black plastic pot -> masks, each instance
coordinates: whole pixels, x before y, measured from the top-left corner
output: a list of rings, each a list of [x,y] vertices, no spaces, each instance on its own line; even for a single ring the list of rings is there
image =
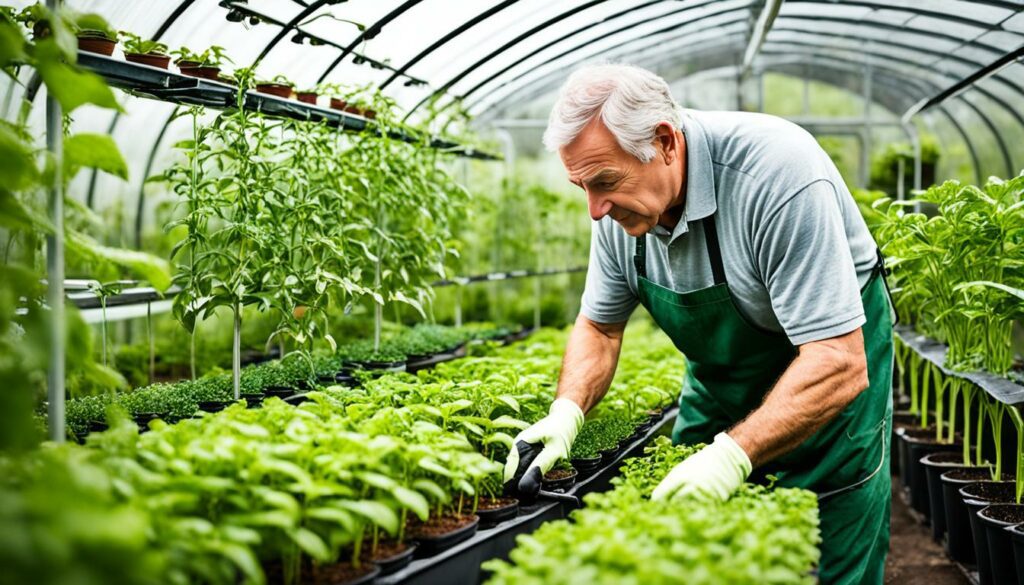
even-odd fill
[[[248,408],[256,408],[260,406],[264,398],[264,394],[244,394],[240,397],[245,400]]]
[[[351,362],[358,368],[369,370],[375,370],[392,371],[396,372],[405,371],[406,367],[406,361],[400,361],[387,362],[377,361],[364,361],[362,362]]]
[[[416,540],[418,544],[416,552],[416,557],[420,558],[434,555],[472,537],[476,532],[479,525],[479,517],[474,514],[472,523],[458,529],[442,535],[436,536],[416,536]]]
[[[944,472],[940,476],[943,504],[947,527],[947,537],[945,543],[946,553],[955,561],[965,564],[972,565],[976,563],[976,557],[974,545],[972,540],[968,511],[959,492],[962,487],[976,482],[990,480],[991,476],[988,470],[984,468],[970,468],[966,469],[956,469]]]
[[[1012,502],[1015,497],[1013,482],[998,482],[984,481],[972,483],[962,487],[959,491],[968,513],[972,540],[974,544],[976,564],[981,585],[987,585],[996,583],[1003,584],[994,580],[986,530],[981,518],[977,513],[982,509],[994,503]]]
[[[276,397],[282,399],[289,397],[295,394],[296,392],[294,388],[283,386],[269,386],[263,390],[264,398]]]
[[[1018,572],[1014,558],[1011,537],[1005,528],[1024,522],[1024,505],[1010,504],[994,504],[980,510],[977,514],[984,528],[988,545],[992,576],[994,583],[1005,583],[1010,584],[1019,582]]]
[[[367,585],[374,582],[382,573],[382,570],[380,566],[374,563],[373,566],[373,570],[354,580],[336,583],[331,585]]]
[[[211,401],[201,401],[197,404],[199,409],[205,412],[218,412],[225,409],[233,403],[233,401],[220,401],[215,400]]]
[[[1024,568],[1024,524],[1020,524],[1004,529],[1010,534],[1014,560],[1017,567]],[[1024,571],[1018,569],[1017,573],[1018,585],[1024,585]]]
[[[891,468],[893,475],[898,475],[902,478],[901,470],[902,466],[901,463],[899,435],[902,433],[901,429],[916,426],[919,419],[919,415],[906,411],[898,411],[893,413],[892,431],[890,444],[891,448]]]
[[[580,476],[588,476],[595,471],[601,466],[602,458],[599,454],[598,456],[591,458],[577,458],[571,459],[570,464],[576,469]]]
[[[926,474],[924,466],[920,461],[923,457],[932,453],[962,450],[962,445],[957,443],[949,444],[941,443],[935,440],[935,431],[905,429],[901,436],[904,459],[902,461],[910,465],[904,465],[907,483],[903,486],[909,489],[911,507],[924,516],[926,525],[930,522],[930,508]]]
[[[557,479],[552,479],[542,478],[541,489],[547,491],[567,490],[574,485],[578,474],[578,473],[575,469],[571,471],[570,475]]]
[[[479,518],[480,527],[490,527],[500,523],[514,518],[518,515],[519,507],[519,503],[517,499],[513,498],[501,498],[511,500],[505,505],[497,508],[487,509],[482,509],[478,508],[475,513]]]
[[[88,426],[88,433],[98,432],[102,432],[108,430],[109,426],[106,422],[98,420],[91,420],[87,422]]]
[[[604,465],[614,460],[617,456],[619,452],[619,448],[617,447],[612,448],[600,451],[601,459],[601,465]]]
[[[411,563],[417,548],[416,543],[407,543],[406,549],[400,553],[387,558],[374,560],[372,562],[378,566],[380,570],[378,577],[392,574],[404,568]]]
[[[963,469],[969,467],[963,464],[963,452],[949,452],[943,451],[927,455],[919,461],[923,465],[927,489],[932,532],[932,536],[935,541],[941,543],[946,531],[946,518],[942,494],[941,474],[952,469]]]
[[[139,428],[140,432],[144,432],[149,430],[149,423],[152,421],[160,418],[161,414],[153,412],[138,412],[133,415],[133,419]]]

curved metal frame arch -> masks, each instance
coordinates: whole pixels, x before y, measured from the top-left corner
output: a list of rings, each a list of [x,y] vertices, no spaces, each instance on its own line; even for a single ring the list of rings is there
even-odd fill
[[[964,103],[982,119],[984,125],[992,132],[1000,151],[1009,176],[1015,175],[1009,150],[1003,137],[988,117],[976,105],[961,97],[961,101]],[[925,66],[917,63],[896,57],[867,50],[860,50],[858,54],[867,55],[899,63],[907,67],[928,70]],[[1020,121],[1020,115],[1008,104],[983,88],[976,86],[971,89],[991,99]],[[787,41],[783,44],[799,46],[805,46],[809,48],[824,48],[844,54],[850,50],[843,48],[831,47],[810,43],[804,43],[792,41]],[[944,77],[956,80],[960,77],[952,77],[947,73],[936,72]],[[774,44],[770,42],[765,45]],[[1021,122],[1023,128],[1024,122]]]
[[[441,95],[456,83],[478,67],[488,62],[497,56],[526,39],[556,23],[605,2],[607,0],[590,0],[557,15],[517,36],[475,63],[470,67],[461,72],[431,94],[425,97],[410,110],[402,120],[407,120],[419,107]]]
[[[408,0],[401,5],[387,14],[372,25],[360,33],[341,53],[328,67],[318,80],[317,83],[323,82],[326,77],[347,56],[352,53],[357,45],[365,40],[370,39],[379,34],[380,30],[390,22],[405,12],[421,2],[423,0]],[[395,76],[400,75],[396,70]]]
[[[915,7],[906,7],[900,6],[897,10],[920,16],[928,16],[983,28],[991,28],[991,23],[971,19],[925,8]],[[410,110],[409,115],[437,95],[446,91],[459,80],[490,59],[489,58],[477,62],[459,74],[456,79],[441,87],[431,95],[426,97]],[[843,4],[860,6],[875,9],[894,9],[890,6],[857,0],[852,0]],[[1009,3],[990,0],[986,4],[1008,9],[1014,8]],[[824,4],[823,2],[802,0],[791,0],[791,3]],[[501,49],[504,50],[524,40],[520,38],[512,41]],[[532,35],[537,31],[533,30],[526,33],[524,38]],[[539,28],[542,29],[554,23],[541,24]]]
[[[773,30],[781,30],[780,26],[785,20],[790,18],[805,19],[812,19],[818,21],[832,21],[847,24],[857,23],[861,22],[843,18],[835,18],[822,16],[808,17],[793,17],[782,15]],[[495,91],[501,88],[509,85],[529,74],[528,72],[517,76],[509,80],[494,88],[476,101],[474,105],[478,104]],[[948,57],[972,64],[972,65],[980,67],[986,64],[959,57],[955,57],[944,53],[938,53],[933,51],[928,53],[938,56]],[[1012,83],[1002,78],[996,77],[1003,83],[1018,93],[1024,94],[1024,88]],[[965,46],[973,46],[983,48],[986,50],[994,50],[990,47],[979,43],[969,42],[964,42],[958,38]],[[889,28],[894,28],[906,32],[918,32],[912,29],[901,27],[891,27]],[[898,44],[900,46],[923,52],[921,49],[904,44]],[[950,40],[956,39],[948,35],[937,34],[936,36]],[[1024,124],[1024,119],[1020,119],[1020,115],[1015,112],[1013,114],[1023,126]],[[928,11],[917,10],[912,12],[919,12],[933,14]],[[563,57],[571,53],[568,51],[557,57]],[[546,61],[541,65],[549,64],[554,59]],[[820,4],[820,2],[807,2],[814,4]],[[582,49],[583,45],[577,47],[577,49]],[[806,33],[808,31],[793,31]],[[920,31],[919,34],[929,34]],[[769,36],[768,42],[772,41]],[[882,41],[871,41],[880,43]],[[860,3],[866,6],[867,3]],[[514,94],[511,91],[509,95]]]
[[[615,15],[572,31],[534,50],[480,82],[472,88],[453,99],[464,100],[485,85],[527,60],[549,48],[561,42],[609,21],[618,19],[634,11],[661,3],[657,0],[637,6],[632,7]],[[657,19],[662,19],[716,4],[716,0],[707,0],[659,15]],[[749,3],[744,7],[725,10],[673,25],[673,27],[684,26],[707,18],[741,10],[749,11],[754,3]],[[607,36],[613,36],[640,26],[647,24],[652,20],[638,20],[608,33]],[[588,41],[565,51],[537,65],[541,67],[576,51],[592,42]],[[660,34],[660,30],[649,34]]]
[[[653,36],[657,36],[675,31],[681,28],[710,18],[717,17],[734,12],[746,11],[750,9],[750,5],[740,8],[734,8],[699,17],[682,23],[677,23],[642,36],[632,37],[617,44],[587,56],[588,59],[619,49],[635,42],[646,40]],[[502,84],[496,86],[473,102],[471,106],[476,106],[502,88],[529,75],[532,71],[523,73]],[[590,43],[583,43],[539,64],[537,68],[541,67],[573,54],[586,47]],[[716,23],[714,27],[723,27],[747,20],[747,16],[723,23]],[[680,35],[666,41],[655,41],[638,50],[642,50],[684,37]],[[609,34],[615,34],[633,28],[638,25],[630,25]],[[505,99],[512,94],[520,88],[515,88],[501,99]],[[709,28],[704,28],[695,32],[701,32]],[[687,34],[693,34],[694,31],[687,31]],[[545,75],[537,79],[545,79]],[[531,82],[523,85],[528,87]],[[468,93],[461,96],[465,98]],[[701,7],[707,5],[702,3]],[[645,24],[645,21],[638,24]]]

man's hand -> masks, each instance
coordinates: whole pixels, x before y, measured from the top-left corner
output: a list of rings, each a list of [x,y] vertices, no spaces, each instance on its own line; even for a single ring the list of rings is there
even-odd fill
[[[550,470],[559,459],[567,458],[572,444],[584,422],[584,413],[574,401],[564,398],[559,398],[552,403],[548,415],[516,436],[506,462],[503,481],[507,483],[516,477],[520,462],[519,452],[516,446],[521,442],[533,444],[543,443],[542,450],[523,473],[518,486],[514,486],[524,493],[535,493],[539,487],[542,475]]]
[[[674,467],[658,485],[650,497],[654,500],[660,500],[700,494],[721,501],[727,500],[742,484],[750,474],[752,467],[749,458],[740,446],[727,433],[718,433],[713,442]]]

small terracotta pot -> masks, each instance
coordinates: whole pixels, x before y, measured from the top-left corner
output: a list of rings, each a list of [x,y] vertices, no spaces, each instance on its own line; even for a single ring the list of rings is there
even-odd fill
[[[290,98],[293,92],[293,88],[287,85],[275,83],[261,83],[256,85],[256,92],[263,93],[287,99]]]
[[[188,76],[218,81],[221,69],[217,67],[191,67],[179,66],[181,74]]]
[[[347,102],[343,100],[336,98],[330,98],[330,108],[343,111],[347,111]]]
[[[179,67],[179,69],[200,67],[201,63],[197,61],[187,60],[179,60],[175,62],[175,65]]]
[[[169,65],[171,60],[170,56],[157,53],[140,54],[134,53],[125,53],[125,59],[130,62],[142,64],[161,69],[169,69]]]
[[[363,115],[367,118],[372,120],[376,118],[376,113],[374,110],[368,109],[364,109],[363,111]]]
[[[317,103],[318,94],[315,92],[298,92],[296,95],[298,101],[312,105],[316,105]]]
[[[77,36],[78,48],[80,51],[112,56],[117,42],[106,37],[91,35],[83,35],[78,37]]]

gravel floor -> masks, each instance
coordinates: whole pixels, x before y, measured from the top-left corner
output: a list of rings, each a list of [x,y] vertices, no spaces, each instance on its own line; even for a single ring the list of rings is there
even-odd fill
[[[970,583],[946,557],[941,546],[932,541],[929,528],[916,523],[908,512],[906,505],[896,492],[897,478],[894,478],[890,553],[887,558],[884,584],[901,585],[966,585]]]

